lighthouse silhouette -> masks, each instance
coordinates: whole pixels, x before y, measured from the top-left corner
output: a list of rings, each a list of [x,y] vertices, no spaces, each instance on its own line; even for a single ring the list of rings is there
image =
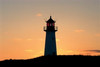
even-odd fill
[[[57,54],[56,43],[56,39],[55,32],[59,29],[57,28],[59,27],[55,26],[55,22],[52,18],[52,16],[50,16],[50,19],[46,21],[46,27],[45,25],[44,30],[46,33],[45,47],[44,57],[45,56],[56,56]]]

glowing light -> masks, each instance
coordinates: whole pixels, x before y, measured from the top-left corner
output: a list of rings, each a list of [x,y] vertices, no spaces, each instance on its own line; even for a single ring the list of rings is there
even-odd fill
[[[42,15],[43,14],[40,13],[36,14],[36,16],[41,17]]]

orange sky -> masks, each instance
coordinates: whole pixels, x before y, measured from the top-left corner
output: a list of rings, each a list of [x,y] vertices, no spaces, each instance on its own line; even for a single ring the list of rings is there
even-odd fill
[[[0,14],[0,60],[9,59],[25,59],[37,57],[43,55],[44,55],[45,38],[45,34],[46,34],[43,30],[43,26],[47,25],[45,21],[48,20],[50,15],[52,15],[53,18],[56,22],[56,26],[58,26],[58,30],[56,33],[57,50],[57,54],[60,55],[67,55],[71,54],[71,55],[75,54],[96,55],[100,55],[100,0],[47,0],[49,1],[45,0],[1,0]]]

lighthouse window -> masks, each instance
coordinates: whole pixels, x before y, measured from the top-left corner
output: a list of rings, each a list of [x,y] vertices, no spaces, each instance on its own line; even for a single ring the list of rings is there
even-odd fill
[[[52,24],[49,25],[52,26]]]
[[[54,22],[52,25],[54,26]]]
[[[53,23],[50,25],[53,26]]]
[[[47,26],[49,26],[49,23],[47,23]]]
[[[50,26],[54,26],[53,22],[52,24],[51,22]]]

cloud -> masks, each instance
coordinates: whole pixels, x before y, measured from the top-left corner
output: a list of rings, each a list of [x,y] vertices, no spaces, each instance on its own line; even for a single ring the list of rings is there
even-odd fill
[[[100,34],[95,34],[95,36],[100,37]]]
[[[93,52],[100,53],[100,50],[86,50],[84,51]]]
[[[69,50],[68,49],[67,53],[71,53],[75,51]]]
[[[23,50],[26,52],[32,52],[34,51],[29,49],[27,50]]]
[[[73,31],[79,33],[81,32],[85,32],[85,30],[79,29]]]
[[[29,38],[25,39],[23,38],[14,38],[15,41],[32,41],[34,39]]]
[[[22,41],[22,39],[20,38],[14,38],[15,41]]]
[[[11,34],[8,32],[4,32],[5,35]]]
[[[32,39],[30,38],[28,38],[27,41],[32,41]]]
[[[38,17],[41,17],[42,15],[43,14],[39,13],[35,15]]]

